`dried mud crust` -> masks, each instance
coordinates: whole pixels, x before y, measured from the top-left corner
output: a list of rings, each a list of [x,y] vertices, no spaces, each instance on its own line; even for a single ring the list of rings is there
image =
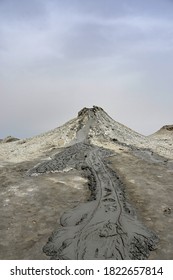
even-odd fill
[[[63,214],[60,221],[61,227],[51,235],[43,250],[52,259],[116,259],[144,259],[148,258],[150,251],[154,249],[157,242],[157,238],[155,234],[146,228],[137,218],[134,209],[127,202],[125,198],[124,186],[117,175],[106,163],[106,157],[110,156],[112,152],[108,150],[89,144],[81,142],[66,148],[61,152],[57,154],[50,160],[44,162],[29,170],[27,175],[33,175],[63,170],[66,168],[73,168],[81,171],[84,177],[88,178],[88,185],[91,192],[90,198],[86,203],[82,203],[76,207]]]

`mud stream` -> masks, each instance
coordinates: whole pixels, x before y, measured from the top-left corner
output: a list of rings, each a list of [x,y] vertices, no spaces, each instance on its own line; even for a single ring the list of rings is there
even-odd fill
[[[88,179],[88,186],[91,192],[90,198],[86,203],[82,203],[76,207],[63,214],[61,218],[61,227],[56,231],[52,235],[42,250],[53,259],[70,259],[74,260],[91,259],[146,259],[149,255],[150,251],[154,249],[157,241],[155,234],[146,228],[137,218],[135,211],[125,198],[125,187],[115,172],[108,165],[106,160],[112,153],[112,151],[97,147],[86,142],[80,142],[66,148],[61,152],[55,155],[51,160],[43,162],[32,169],[27,173],[31,175],[63,170],[70,167],[81,171],[82,176]]]

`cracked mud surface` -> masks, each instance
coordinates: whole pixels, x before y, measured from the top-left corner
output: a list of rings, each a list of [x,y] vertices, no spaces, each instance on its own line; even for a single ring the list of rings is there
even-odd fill
[[[49,172],[53,172],[62,170],[66,168],[74,168],[82,172],[83,176],[88,179],[88,185],[91,192],[90,199],[86,202],[81,204],[62,215],[60,222],[61,226],[58,230],[53,233],[48,242],[44,247],[44,252],[53,259],[146,259],[149,255],[150,250],[154,249],[157,240],[156,236],[138,221],[134,210],[130,204],[125,200],[124,187],[115,172],[108,167],[105,158],[113,153],[109,150],[103,149],[89,144],[80,142],[73,145],[56,155],[51,160],[45,161],[29,171],[27,175],[43,174]]]

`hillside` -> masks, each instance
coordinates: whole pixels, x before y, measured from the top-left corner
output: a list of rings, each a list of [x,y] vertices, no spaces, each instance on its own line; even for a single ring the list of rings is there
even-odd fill
[[[0,259],[45,259],[49,257],[55,259],[173,259],[173,255],[170,244],[173,244],[173,238],[171,233],[173,229],[173,185],[173,149],[172,126],[166,126],[151,136],[146,137],[113,120],[102,108],[93,105],[93,108],[83,108],[76,117],[60,127],[32,138],[11,141],[11,137],[0,142],[0,183],[1,201],[0,208],[1,212],[0,219],[1,228],[0,243],[1,248]]]

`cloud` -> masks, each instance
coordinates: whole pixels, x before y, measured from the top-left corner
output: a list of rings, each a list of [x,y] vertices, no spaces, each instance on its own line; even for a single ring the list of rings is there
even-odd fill
[[[5,23],[17,21],[28,21],[39,20],[37,19],[46,15],[46,8],[45,1],[35,0],[26,1],[20,0],[1,0],[0,3],[0,13],[1,21],[3,20]]]
[[[172,53],[173,33],[172,2],[167,0],[133,1],[108,0],[82,1],[73,0],[55,1],[33,0],[29,1],[15,0],[0,0],[0,88],[1,102],[0,117],[3,122],[0,133],[5,137],[6,133],[22,137],[32,135],[59,125],[71,118],[84,106],[101,105],[114,117],[135,129],[148,133],[155,129],[156,123],[163,121],[167,122],[173,120],[170,105],[172,101],[172,85],[173,57]],[[151,127],[148,130],[146,124]]]

